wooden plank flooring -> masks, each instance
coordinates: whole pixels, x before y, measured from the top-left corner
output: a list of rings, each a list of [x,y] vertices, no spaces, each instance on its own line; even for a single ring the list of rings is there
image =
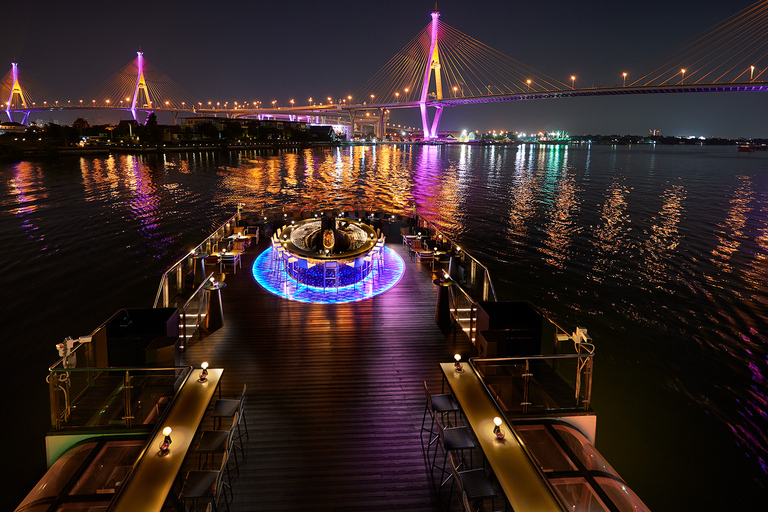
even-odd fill
[[[384,510],[423,511],[446,510],[447,489],[439,501],[422,452],[420,429],[425,401],[422,381],[426,380],[433,391],[440,391],[439,361],[450,361],[457,351],[467,358],[476,353],[465,335],[453,328],[443,331],[435,324],[436,288],[431,282],[429,271],[412,262],[397,243],[388,243],[406,262],[406,272],[400,283],[390,291],[363,302],[335,305],[305,304],[282,299],[262,290],[249,273],[256,254],[267,247],[263,243],[249,250],[237,275],[226,274],[227,288],[222,291],[225,326],[188,345],[182,363],[197,366],[203,361],[225,369],[222,394],[235,397],[247,382],[246,415],[250,433],[246,461],[234,482],[233,511],[267,510],[272,511],[369,511]]]

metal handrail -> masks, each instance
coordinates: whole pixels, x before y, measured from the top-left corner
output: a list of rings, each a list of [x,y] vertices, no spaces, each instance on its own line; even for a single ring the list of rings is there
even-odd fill
[[[200,326],[201,311],[205,310],[203,303],[206,297],[206,295],[202,293],[203,289],[214,275],[213,271],[205,277],[205,278],[181,308],[180,322],[182,322],[182,327],[181,331],[185,346],[188,339],[187,332],[187,310],[193,302],[199,296],[203,297],[198,306],[198,310],[196,315],[195,330],[192,334],[193,336]]]
[[[540,465],[528,446],[513,427],[510,433],[517,441],[521,448],[524,455],[528,460],[530,465],[539,476],[539,478],[544,484],[560,506],[562,510],[568,510],[567,505],[544,471],[543,467]],[[507,425],[512,426],[513,422],[509,419],[503,409],[490,391],[481,373],[475,365],[475,361],[503,361],[525,359],[546,358],[549,356],[527,356],[529,357],[509,358],[469,358],[468,361],[473,371],[480,381],[485,392],[500,414],[503,418]],[[558,358],[560,358],[564,356],[552,356]]]
[[[53,368],[49,368],[49,372],[56,373],[83,372],[104,371],[121,371],[119,372],[128,371],[172,371],[184,369],[189,369],[190,371],[195,368],[189,364],[184,366],[160,367],[151,367],[145,366],[139,367],[135,366],[123,367],[86,368],[63,368],[59,369]]]
[[[488,268],[477,259],[465,250],[463,248],[462,250],[465,256],[474,261],[474,263],[482,268],[486,277],[493,301],[498,301],[494,286]],[[449,242],[454,246],[459,247],[457,243],[447,236],[440,227],[430,220],[420,217],[416,211],[418,222],[424,224],[428,227],[435,230],[436,234],[440,234]]]
[[[49,391],[51,392],[50,409],[52,427],[57,430],[61,429],[62,410],[65,422],[70,414],[73,403],[80,397],[85,390],[77,397],[70,396],[68,389],[71,381],[69,377],[71,373],[83,373],[124,372],[124,389],[126,410],[124,418],[127,429],[132,426],[132,414],[130,408],[130,382],[131,372],[138,373],[149,373],[172,372],[184,370],[186,376],[194,369],[191,365],[185,366],[163,367],[125,367],[87,368],[49,368],[49,374],[46,379],[50,386]],[[64,406],[59,408],[59,401],[53,397],[57,390],[64,393]]]
[[[235,222],[239,219],[241,214],[239,204],[238,211],[222,224],[211,234],[199,244],[168,268],[161,277],[160,284],[157,291],[153,307],[167,307],[170,298],[163,296],[163,291],[166,287],[169,280],[169,276],[180,269],[188,260],[192,256],[200,251],[205,246],[209,245],[211,241],[218,241],[226,235],[231,223]]]
[[[492,394],[485,383],[485,380],[475,365],[476,362],[493,363],[501,363],[518,364],[524,362],[526,366],[526,370],[524,376],[524,402],[528,401],[528,389],[529,379],[531,376],[529,363],[533,361],[544,360],[542,361],[557,360],[577,360],[576,374],[575,378],[576,386],[574,390],[576,394],[575,398],[579,397],[582,377],[582,372],[587,380],[585,393],[585,397],[582,401],[584,410],[588,412],[591,399],[591,378],[593,362],[595,355],[593,351],[589,352],[580,352],[581,344],[576,344],[580,353],[569,354],[535,355],[527,356],[492,358],[469,358],[470,363],[483,384],[483,386],[493,402],[494,402],[501,412],[503,409]],[[527,407],[524,406],[523,413],[527,413]]]

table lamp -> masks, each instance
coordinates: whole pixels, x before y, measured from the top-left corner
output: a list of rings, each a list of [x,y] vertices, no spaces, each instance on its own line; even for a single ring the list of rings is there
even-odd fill
[[[171,426],[166,426],[162,432],[165,437],[163,441],[160,446],[160,453],[165,454],[169,453],[170,445],[172,442],[170,435],[172,431]]]
[[[504,438],[505,434],[504,433],[501,429],[502,419],[499,417],[494,417],[493,421],[495,426],[494,425],[493,433],[495,434],[496,438],[500,440]]]

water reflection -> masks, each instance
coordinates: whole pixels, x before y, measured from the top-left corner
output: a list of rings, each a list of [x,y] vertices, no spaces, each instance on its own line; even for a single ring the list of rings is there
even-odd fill
[[[669,261],[675,254],[676,249],[680,241],[680,235],[678,228],[683,209],[683,203],[686,198],[686,193],[682,185],[674,185],[663,192],[663,204],[660,212],[652,218],[649,235],[644,245],[644,271],[648,279],[656,283],[666,283],[678,273],[671,270]]]
[[[528,150],[524,144],[518,150],[515,156],[513,178],[510,183],[511,187],[510,192],[509,226],[507,230],[507,238],[513,244],[512,248],[515,253],[521,253],[525,250],[531,221],[536,213],[536,203],[537,181],[531,163],[533,156],[533,145]]]
[[[41,168],[37,165],[30,162],[21,162],[13,165],[12,176],[8,181],[8,195],[2,198],[2,210],[7,210],[13,215],[22,218],[21,227],[28,239],[37,242],[44,242],[45,234],[38,223],[40,205],[48,198],[49,193],[43,181],[44,176]],[[35,249],[43,252],[48,249],[47,244]],[[0,231],[0,239],[5,240],[7,233]]]
[[[696,460],[679,461],[693,480],[724,479],[768,483],[763,470],[752,467],[767,460],[768,360],[768,208],[761,192],[764,161],[757,152],[746,170],[726,150],[534,146],[490,149],[465,146],[390,146],[233,153],[193,153],[159,157],[118,156],[67,160],[65,172],[53,165],[25,163],[4,167],[2,241],[36,250],[28,231],[44,225],[53,246],[56,233],[68,243],[50,267],[61,270],[78,269],[77,276],[92,273],[92,237],[97,236],[102,255],[122,270],[117,284],[112,269],[99,283],[109,282],[99,301],[125,307],[125,281],[144,277],[137,263],[171,264],[182,250],[180,232],[193,241],[233,213],[236,202],[246,202],[246,209],[357,206],[372,206],[395,213],[411,213],[414,204],[490,266],[500,296],[506,292],[498,283],[512,283],[514,299],[530,299],[568,326],[583,321],[599,344],[602,410],[619,429],[613,450],[620,467],[637,467],[629,447],[648,444],[648,433],[688,442],[690,424],[698,425],[705,414],[717,436],[710,439],[732,456],[725,471],[719,461],[703,464]],[[642,383],[618,383],[633,386],[632,403],[621,409],[628,395],[609,397],[610,374],[623,376],[642,367]],[[656,467],[647,488],[651,493],[681,476],[656,460]],[[654,418],[671,412],[683,418],[679,425],[626,424],[622,417]],[[161,268],[148,272],[153,294]],[[38,336],[42,340],[62,336],[60,330]],[[704,151],[722,151],[720,159],[708,158]],[[32,311],[41,298],[22,307]],[[599,434],[606,441],[612,434],[608,429]],[[646,390],[662,390],[649,399]]]
[[[546,256],[545,261],[549,264],[559,269],[564,269],[568,256],[567,252],[573,238],[580,230],[575,217],[578,212],[579,207],[578,190],[573,176],[567,176],[560,183],[554,201],[554,207],[551,211],[549,224],[544,229],[546,235],[543,251]]]
[[[459,208],[464,201],[468,183],[465,168],[459,167],[452,161],[441,161],[441,153],[444,149],[440,146],[422,146],[415,165],[413,180],[413,198],[420,214],[430,219],[438,219],[445,229],[454,232],[458,228],[456,224],[459,213]]]
[[[603,280],[606,274],[614,270],[613,265],[617,254],[629,247],[628,241],[630,220],[627,211],[627,203],[628,187],[615,178],[606,193],[606,200],[600,208],[600,223],[594,232],[594,241],[596,252],[594,271],[589,277],[599,282]]]
[[[10,201],[3,201],[3,207],[11,206],[11,201],[15,204],[19,206],[11,208],[11,212],[16,215],[25,215],[36,211],[38,207],[38,202],[48,197],[48,193],[43,184],[43,174],[40,167],[30,162],[19,162],[13,166],[13,177],[9,180],[8,184],[10,191]]]
[[[712,261],[723,272],[732,272],[731,258],[741,245],[745,235],[744,230],[754,197],[751,181],[748,176],[737,176],[739,183],[730,200],[726,217],[723,223],[718,224],[718,228],[715,232],[718,242],[717,246],[712,252]]]

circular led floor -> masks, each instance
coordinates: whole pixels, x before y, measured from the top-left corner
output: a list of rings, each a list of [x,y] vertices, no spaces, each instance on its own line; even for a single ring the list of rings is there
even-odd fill
[[[261,286],[271,293],[295,301],[311,303],[344,303],[365,300],[389,290],[399,282],[405,270],[405,266],[401,257],[393,250],[384,246],[384,265],[380,271],[377,265],[366,278],[356,283],[338,287],[334,285],[324,288],[319,285],[300,283],[285,273],[282,267],[282,262],[274,260],[271,247],[264,251],[256,258],[252,268],[252,272],[255,279]]]

